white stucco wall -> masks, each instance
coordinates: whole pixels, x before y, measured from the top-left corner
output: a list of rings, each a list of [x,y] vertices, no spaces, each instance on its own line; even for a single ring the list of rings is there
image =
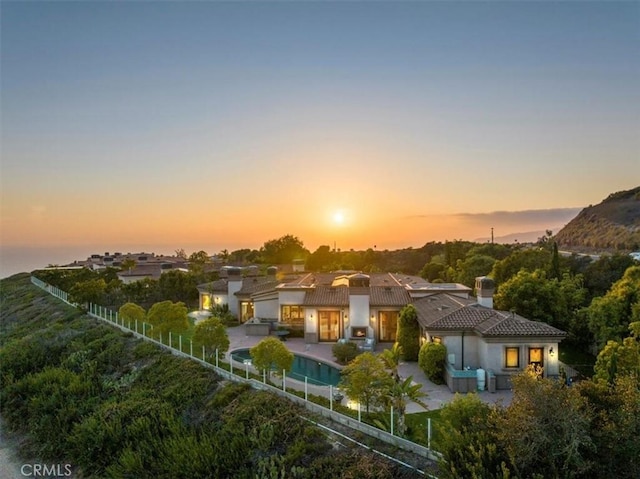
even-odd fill
[[[348,338],[351,337],[351,327],[368,327],[368,337],[374,337],[373,331],[370,325],[370,318],[369,295],[350,295],[348,313],[346,309],[344,314],[347,314],[348,320],[344,322],[344,337]]]
[[[228,295],[221,293],[215,293],[212,295],[209,293],[203,293],[199,293],[200,297],[199,303],[201,310],[208,309],[204,307],[204,298],[211,295],[211,306],[217,305],[221,305],[220,306],[228,304]]]
[[[228,293],[227,298],[229,309],[234,315],[238,315],[238,302],[237,298],[234,294],[242,288],[242,279],[237,280],[235,279],[229,279],[228,284]]]
[[[447,361],[450,354],[455,354],[455,358],[454,369],[461,369],[464,367],[477,368],[482,366],[479,353],[481,340],[472,333],[465,333],[464,338],[464,365],[463,362],[463,350],[462,345],[463,337],[459,332],[454,335],[449,335],[434,333],[433,336],[437,336],[441,338],[442,342],[447,348]]]
[[[305,333],[318,333],[318,326],[317,328],[318,317],[317,308],[305,308]]]
[[[272,298],[256,300],[254,302],[254,316],[258,318],[265,319],[278,319],[279,312],[279,308],[277,296]]]
[[[295,291],[280,290],[278,293],[279,301],[280,305],[302,305],[304,301],[305,291],[293,290]]]

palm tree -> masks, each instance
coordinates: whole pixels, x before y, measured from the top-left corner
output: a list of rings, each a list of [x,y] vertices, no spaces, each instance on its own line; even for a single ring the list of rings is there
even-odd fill
[[[406,407],[408,401],[412,401],[427,409],[429,409],[427,405],[422,399],[427,397],[427,394],[421,391],[422,385],[420,384],[413,384],[413,377],[411,376],[403,381],[399,381],[395,383],[391,390],[392,396],[392,403],[397,413],[398,422],[397,425],[397,431],[399,436],[404,436],[406,431],[405,418]]]
[[[400,383],[400,377],[398,372],[398,368],[402,357],[403,352],[402,347],[397,341],[391,349],[386,349],[379,355],[384,364],[386,368],[390,370],[395,383]]]

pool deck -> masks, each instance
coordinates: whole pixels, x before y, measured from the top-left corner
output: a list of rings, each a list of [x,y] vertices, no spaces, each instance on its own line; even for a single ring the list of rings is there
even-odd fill
[[[416,362],[401,363],[399,369],[400,376],[404,378],[413,376],[414,382],[422,385],[422,390],[428,396],[422,400],[428,405],[429,410],[439,409],[445,404],[453,400],[455,394],[450,392],[446,385],[437,385],[428,380]],[[339,368],[343,367],[336,363],[332,353],[333,343],[306,343],[303,338],[287,338],[284,344],[293,353],[311,357]],[[262,340],[265,336],[247,336],[244,325],[227,329],[230,341],[230,352],[239,349],[250,348]],[[512,398],[512,391],[506,390],[493,393],[487,391],[477,392],[479,398],[488,403],[496,403],[500,402],[505,406],[509,404]],[[410,403],[407,408],[407,413],[423,412],[425,408],[415,403]],[[376,344],[375,352],[379,353],[393,344]],[[318,386],[309,391],[318,395],[329,387]]]

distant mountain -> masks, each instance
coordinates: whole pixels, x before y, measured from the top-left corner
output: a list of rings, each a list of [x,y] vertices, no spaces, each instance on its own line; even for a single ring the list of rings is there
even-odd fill
[[[561,249],[590,252],[597,251],[619,251],[624,252],[640,250],[640,186],[631,190],[614,193],[597,205],[584,208],[579,214],[557,233],[555,239]]]
[[[538,231],[531,231],[508,234],[509,235],[498,236],[494,238],[494,242],[502,244],[523,243],[535,243],[540,238],[546,235],[546,230],[540,230]],[[490,242],[491,238],[489,237],[482,237],[474,240],[475,242],[480,243]],[[548,228],[552,231],[559,231],[563,226],[558,226],[554,228]]]

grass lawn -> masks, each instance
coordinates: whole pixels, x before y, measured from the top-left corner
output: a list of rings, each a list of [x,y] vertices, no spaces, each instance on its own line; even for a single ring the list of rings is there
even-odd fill
[[[431,435],[432,447],[438,436],[438,429],[437,425],[441,422],[441,412],[440,408],[435,410],[411,414],[407,414],[405,420],[410,433],[409,438],[415,442],[426,446],[428,444],[427,425],[427,419],[431,417]]]

